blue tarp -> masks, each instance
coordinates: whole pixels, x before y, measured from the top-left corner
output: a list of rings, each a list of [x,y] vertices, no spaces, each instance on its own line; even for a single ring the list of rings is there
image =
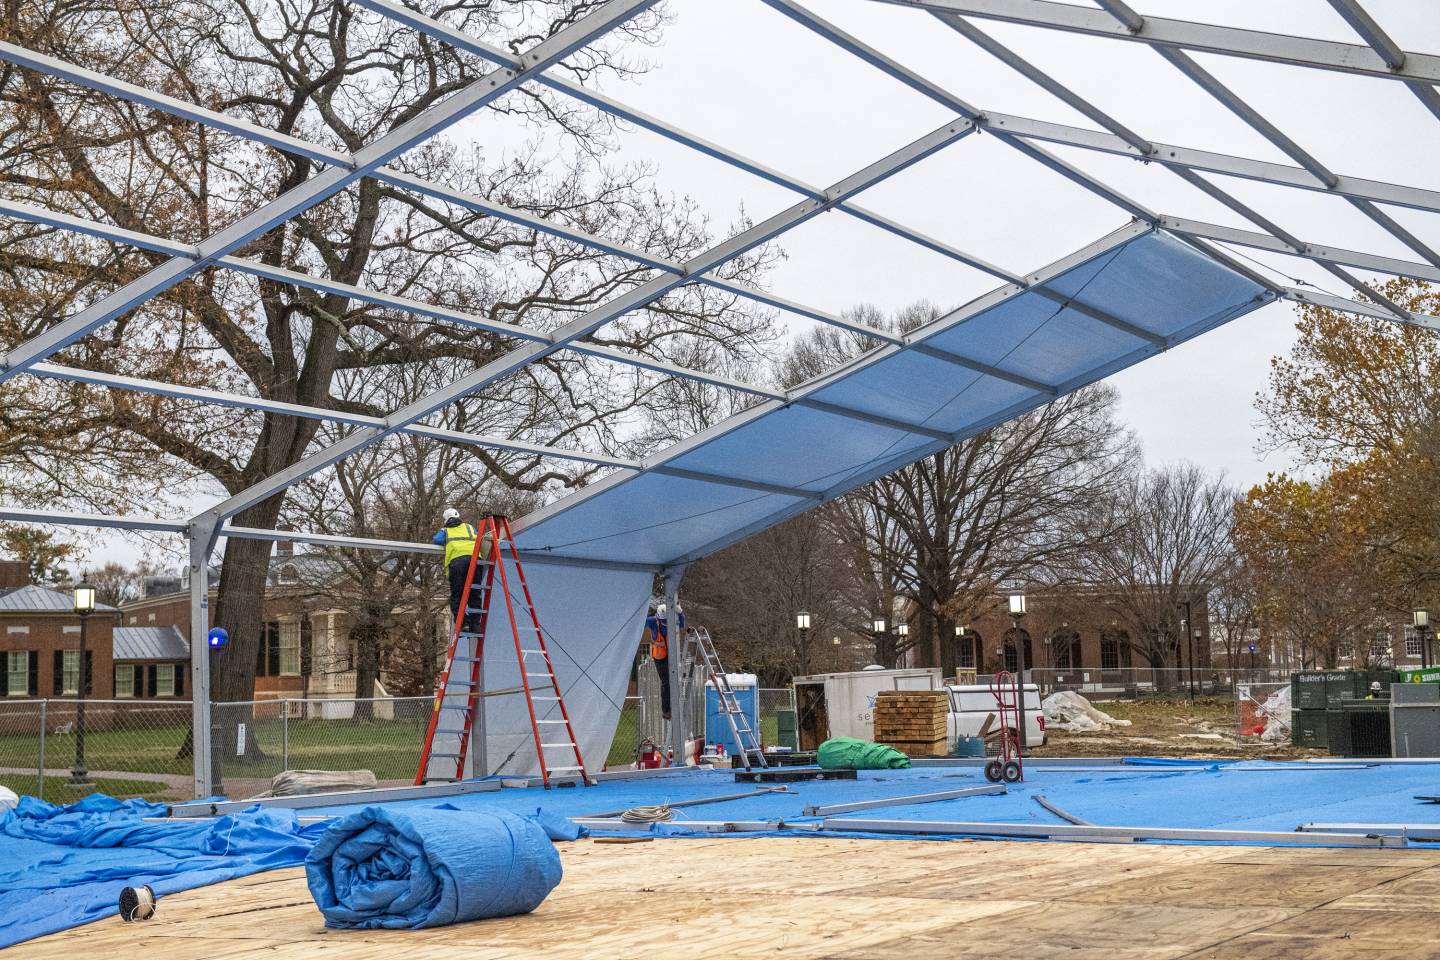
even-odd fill
[[[306,872],[311,892],[329,927],[369,929],[423,928],[534,911],[561,879],[561,862],[544,828],[531,819],[506,813],[440,808],[397,810],[372,805],[334,822],[307,857]]]
[[[0,812],[0,948],[116,914],[119,892],[126,886],[150,885],[159,896],[262,871],[301,865],[325,825],[301,828],[293,811],[258,809],[202,822],[151,823],[143,818],[166,816],[166,806],[138,800],[120,801],[96,793],[64,808],[25,796],[14,810]]]

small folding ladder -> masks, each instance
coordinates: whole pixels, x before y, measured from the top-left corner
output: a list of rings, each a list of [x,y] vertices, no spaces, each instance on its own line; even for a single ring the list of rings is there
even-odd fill
[[[543,783],[548,788],[554,775],[586,784],[590,783],[513,538],[508,517],[485,516],[477,533],[463,592],[466,601],[456,617],[444,670],[441,675],[415,781],[417,786],[436,781],[453,782],[462,779],[481,690],[481,671],[492,600],[497,574],[511,630]],[[521,590],[525,617],[518,619],[510,587],[511,568]],[[474,631],[465,629],[471,617],[479,618]],[[489,557],[481,557],[488,546]],[[557,757],[552,751],[565,751]]]
[[[761,767],[768,767],[758,736],[751,726],[748,717],[735,696],[720,662],[708,630],[703,627],[691,627],[687,631],[699,652],[701,661],[711,683],[717,692],[721,712],[729,726],[745,770],[750,771],[752,751]]]

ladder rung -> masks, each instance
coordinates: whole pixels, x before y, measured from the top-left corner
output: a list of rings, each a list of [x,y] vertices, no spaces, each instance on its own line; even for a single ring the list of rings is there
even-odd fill
[[[532,677],[549,678],[553,677],[553,674],[548,672],[542,673],[530,673],[528,672],[524,675],[527,677]]]
[[[469,607],[467,605],[466,612],[468,614],[483,614],[487,612],[485,608]]]
[[[423,779],[425,784],[433,782],[439,782],[456,783],[461,782],[459,778],[455,777],[433,776],[425,776]]]
[[[576,745],[572,742],[561,742],[559,743],[543,743],[540,745],[544,748],[572,748]]]
[[[459,759],[461,755],[457,753],[437,752],[433,752],[429,754],[430,759],[439,758],[450,758]]]
[[[483,637],[482,633],[461,630],[458,635],[459,637],[466,638],[472,638]]]
[[[462,728],[437,728],[435,731],[435,735],[453,735],[460,736],[469,732]]]
[[[532,701],[548,701],[557,702],[561,699],[559,697],[532,695],[531,698]]]
[[[562,719],[560,720],[537,720],[536,724],[567,725],[568,721]]]
[[[452,662],[463,663],[479,663],[483,662],[483,658],[476,658],[460,656],[454,657]]]
[[[580,766],[571,765],[567,766],[548,767],[547,772],[551,773],[567,771],[579,771],[585,769]]]

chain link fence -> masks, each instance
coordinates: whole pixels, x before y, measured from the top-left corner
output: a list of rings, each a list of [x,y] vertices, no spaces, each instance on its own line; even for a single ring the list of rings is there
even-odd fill
[[[1284,668],[1266,667],[1229,669],[1196,665],[1193,671],[1187,667],[1160,668],[1140,667],[1110,669],[1096,668],[1035,668],[1027,671],[1027,681],[1038,685],[1042,698],[1060,690],[1074,691],[1092,700],[1133,700],[1158,697],[1188,697],[1193,688],[1195,696],[1233,698],[1241,685],[1288,684],[1290,671]],[[991,678],[983,674],[978,681],[985,684]]]

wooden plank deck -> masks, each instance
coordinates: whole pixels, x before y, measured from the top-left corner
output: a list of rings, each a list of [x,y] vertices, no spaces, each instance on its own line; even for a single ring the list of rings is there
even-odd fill
[[[1436,958],[1440,950],[1440,850],[1382,850],[1008,842],[722,838],[613,844],[585,841],[560,845],[566,880],[533,915],[420,931],[337,931],[324,929],[299,869],[272,872],[163,898],[154,920],[129,926],[113,918],[8,949],[5,960],[74,960],[78,957],[143,957],[147,960],[465,960],[606,958],[852,960],[1019,957],[1028,960],[1304,960]]]

